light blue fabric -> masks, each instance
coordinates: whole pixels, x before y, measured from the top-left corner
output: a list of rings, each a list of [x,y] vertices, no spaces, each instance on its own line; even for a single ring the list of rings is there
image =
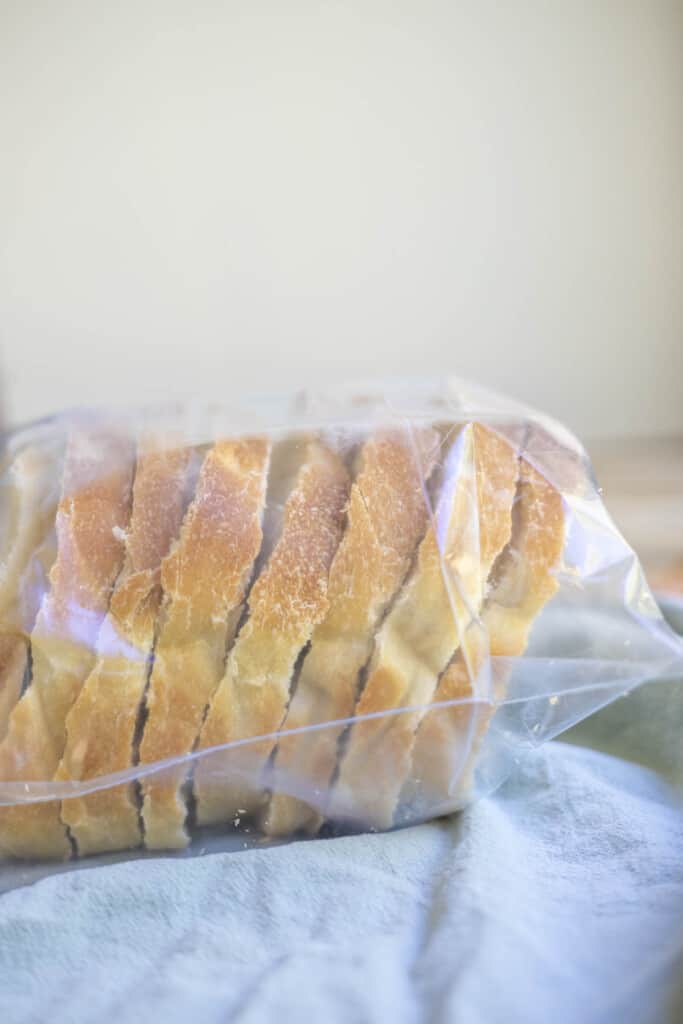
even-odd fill
[[[683,1020],[683,804],[675,786],[683,733],[683,684],[671,682],[664,702],[654,685],[600,713],[587,731],[573,730],[573,744],[554,742],[539,750],[500,791],[458,817],[390,834],[323,840],[191,858],[152,858],[59,873],[0,895],[0,1019],[4,1024],[157,1021],[255,1024],[262,1021],[387,1022],[443,1021],[542,1024],[674,1024]],[[637,765],[586,746],[601,730],[618,749],[638,734]],[[648,746],[660,776],[647,768]]]

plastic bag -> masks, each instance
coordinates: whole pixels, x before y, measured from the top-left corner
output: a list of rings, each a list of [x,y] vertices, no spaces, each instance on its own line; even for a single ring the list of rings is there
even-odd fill
[[[662,620],[634,554],[606,514],[583,448],[563,427],[537,413],[460,381],[232,402],[224,408],[175,407],[131,413],[77,412],[35,424],[6,437],[0,488],[0,850],[6,857],[59,859],[118,850],[185,848],[194,836],[327,834],[338,829],[388,829],[456,810],[499,785],[528,751],[644,681],[671,675],[683,665],[683,644]]]

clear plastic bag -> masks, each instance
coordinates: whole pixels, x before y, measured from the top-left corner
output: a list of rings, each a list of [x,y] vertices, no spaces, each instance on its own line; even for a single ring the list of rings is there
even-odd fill
[[[184,848],[196,837],[286,836],[396,827],[456,810],[498,786],[527,752],[641,683],[681,672],[683,646],[657,610],[638,563],[602,505],[585,452],[569,432],[545,416],[460,381],[235,401],[223,408],[174,407],[131,413],[77,412],[35,424],[6,437],[0,485],[0,851],[9,858],[60,859],[119,850]]]

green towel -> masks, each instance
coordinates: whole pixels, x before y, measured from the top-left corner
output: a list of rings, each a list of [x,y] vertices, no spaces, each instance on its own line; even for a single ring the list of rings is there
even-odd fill
[[[678,678],[646,683],[568,730],[560,737],[561,741],[595,749],[644,766],[658,773],[679,788],[683,789],[683,678]],[[683,599],[660,597],[660,605],[667,620],[674,629],[683,635]]]

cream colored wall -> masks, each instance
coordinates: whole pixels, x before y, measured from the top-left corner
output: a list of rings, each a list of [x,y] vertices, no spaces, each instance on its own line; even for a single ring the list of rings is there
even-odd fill
[[[97,2],[0,2],[0,331],[9,417],[16,422],[76,402],[142,401],[187,393],[227,399],[236,389],[301,384],[339,375],[462,372],[547,408],[586,435],[683,431],[683,4],[664,0],[576,2],[378,2]]]

